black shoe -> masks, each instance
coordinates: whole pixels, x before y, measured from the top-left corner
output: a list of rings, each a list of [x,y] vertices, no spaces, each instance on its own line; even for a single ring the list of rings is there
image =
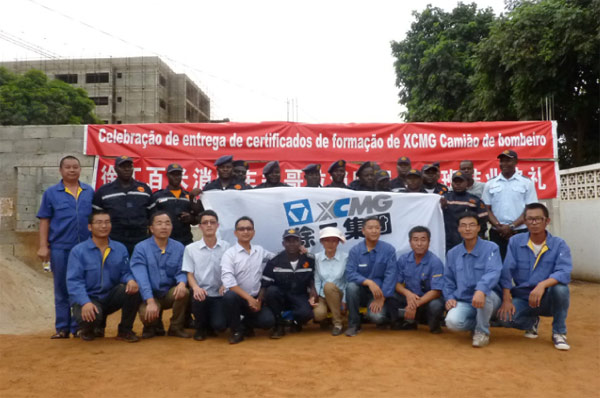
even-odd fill
[[[155,327],[151,326],[144,326],[142,334],[142,339],[148,339],[157,336],[156,329]]]
[[[284,335],[285,337],[285,329],[283,325],[277,325],[273,330],[270,336],[271,339],[281,339]]]
[[[168,336],[183,338],[188,338],[193,337],[183,329],[172,329],[170,328],[167,334],[168,334]]]
[[[95,336],[93,330],[80,330],[80,338],[85,341],[90,341],[94,340]]]
[[[119,332],[117,335],[116,339],[124,341],[130,343],[138,342],[139,340],[138,336],[132,331],[129,331],[125,332]]]
[[[206,331],[203,329],[199,329],[194,333],[193,338],[194,340],[199,341],[203,341],[206,339],[207,335]]]
[[[253,328],[249,327],[248,327],[244,329],[244,334],[243,332],[244,337],[253,337],[255,336],[255,332]]]
[[[418,326],[416,322],[411,322],[405,321],[400,325],[400,329],[398,330],[417,330]]]
[[[93,332],[94,332],[94,336],[97,338],[101,338],[105,337],[105,330],[102,328],[95,328]]]
[[[229,338],[229,343],[232,344],[237,344],[243,341],[244,339],[244,337],[242,333],[240,332],[235,332],[234,334],[233,332]]]
[[[435,334],[441,334],[442,332],[441,326],[439,325],[436,326],[430,329],[430,333]]]
[[[53,339],[68,339],[69,337],[69,332],[67,331],[58,331],[58,332],[51,336],[50,338]]]
[[[336,326],[334,326],[331,333],[333,337],[334,336],[338,336],[342,334],[343,330],[342,326],[338,325]]]

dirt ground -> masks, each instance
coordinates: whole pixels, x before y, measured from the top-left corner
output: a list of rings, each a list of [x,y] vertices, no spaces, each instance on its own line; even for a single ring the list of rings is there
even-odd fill
[[[431,336],[423,325],[418,331],[381,331],[368,324],[357,337],[333,337],[312,324],[300,334],[287,335],[279,341],[270,340],[266,332],[257,332],[257,336],[236,345],[228,345],[225,335],[202,342],[170,337],[160,337],[131,344],[114,340],[118,314],[109,318],[108,337],[90,342],[75,340],[50,340],[51,324],[46,331],[25,335],[0,335],[0,397],[36,396],[87,397],[166,397],[186,395],[216,397],[295,397],[316,396],[349,397],[362,396],[385,397],[488,397],[600,397],[600,285],[575,282],[571,285],[572,299],[568,320],[570,352],[555,350],[550,342],[551,327],[549,318],[542,318],[539,339],[525,339],[521,331],[493,327],[491,345],[482,349],[472,349],[468,333],[445,333]],[[135,331],[141,333],[141,324],[136,320]]]

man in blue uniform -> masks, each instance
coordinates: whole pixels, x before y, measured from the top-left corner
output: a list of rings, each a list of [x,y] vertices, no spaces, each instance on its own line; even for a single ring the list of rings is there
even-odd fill
[[[443,265],[441,261],[436,255],[429,251],[429,247],[431,234],[428,228],[421,226],[416,226],[409,231],[409,240],[411,251],[402,255],[398,259],[398,282],[395,289],[397,293],[389,299],[389,310],[393,329],[400,330],[417,329],[417,321],[426,321],[431,333],[437,334],[442,332],[440,325],[444,309],[444,303],[440,293],[443,287]],[[402,310],[403,316],[399,314],[398,310]]]
[[[217,168],[218,178],[208,183],[204,186],[203,191],[216,190],[222,190],[233,189],[237,190],[250,189],[251,187],[242,180],[238,179],[233,172],[234,168],[233,163],[233,156],[229,155],[224,155],[217,159],[214,164]]]
[[[478,197],[467,192],[468,176],[461,171],[456,171],[452,177],[452,191],[446,192],[443,196],[442,205],[446,238],[446,252],[463,241],[458,231],[458,218],[466,211],[471,211],[477,214],[481,225],[479,236],[483,238],[487,229],[487,209],[484,203]]]
[[[124,244],[131,255],[136,244],[147,238],[148,234],[147,229],[149,208],[152,203],[151,198],[152,193],[148,185],[133,179],[133,159],[127,156],[121,156],[115,159],[115,171],[117,175],[117,179],[100,187],[95,193],[93,201],[93,208],[97,210],[105,210],[111,215],[112,227],[110,238]]]
[[[498,244],[502,258],[505,259],[506,249],[510,237],[517,233],[523,233],[527,231],[524,222],[524,211],[527,204],[537,202],[537,195],[533,181],[516,173],[516,166],[518,162],[518,157],[516,152],[512,150],[504,150],[498,157],[501,174],[485,183],[482,199],[488,209],[488,215],[492,228],[489,234],[490,240]]]
[[[270,338],[279,339],[285,335],[285,324],[282,317],[283,310],[292,310],[293,319],[298,330],[313,317],[312,304],[316,305],[317,296],[314,285],[314,256],[300,253],[301,239],[297,229],[292,228],[284,231],[283,242],[284,250],[267,262],[262,278],[262,287],[265,291],[265,304],[274,314],[276,321],[276,326],[272,333]]]
[[[166,211],[171,218],[173,225],[173,231],[171,237],[185,245],[187,245],[193,242],[193,238],[190,225],[197,225],[196,215],[202,212],[203,208],[201,202],[195,200],[200,191],[197,187],[191,192],[184,190],[181,185],[183,169],[179,164],[175,163],[167,166],[167,175],[168,183],[167,187],[154,193],[151,198],[152,203],[150,206],[150,212],[161,211]]]
[[[346,299],[348,307],[349,317],[346,335],[350,337],[355,336],[360,331],[361,323],[359,308],[364,305],[368,307],[367,314],[370,320],[378,325],[383,325],[387,320],[385,306],[386,299],[393,296],[397,278],[397,269],[395,251],[394,247],[380,239],[381,231],[381,223],[377,217],[373,216],[365,219],[362,230],[365,239],[350,250],[346,270],[347,285],[346,290]]]
[[[232,162],[233,166],[233,174],[236,179],[237,177],[237,180],[242,182],[246,182],[246,178],[249,166],[247,161],[242,160],[236,160]],[[251,188],[250,184],[248,186]]]
[[[378,170],[375,174],[376,181],[376,185],[375,189],[376,191],[389,192],[391,191],[390,186],[390,176],[388,172],[384,170]]]
[[[143,302],[139,309],[140,318],[144,326],[142,338],[151,338],[157,335],[164,335],[164,330],[162,326],[162,309],[173,309],[168,335],[185,338],[191,337],[184,329],[185,313],[189,296],[189,292],[186,286],[187,276],[182,270],[182,260],[185,247],[179,242],[169,238],[172,231],[172,223],[168,213],[159,211],[153,214],[150,219],[149,226],[152,236],[136,245],[130,263],[132,272],[138,284]]]
[[[265,182],[258,185],[254,188],[259,188],[284,187],[290,187],[290,185],[281,182],[281,173],[280,166],[278,161],[271,161],[264,166],[263,170],[263,174],[266,180]]]
[[[121,321],[118,327],[117,339],[135,343],[139,340],[132,329],[140,302],[140,298],[137,285],[130,270],[128,253],[124,245],[109,238],[111,227],[110,215],[105,211],[100,211],[90,214],[88,227],[92,237],[76,246],[70,252],[67,274],[67,285],[73,309],[73,315],[80,327],[80,336],[83,340],[90,341],[97,337],[104,337],[104,330],[107,316],[122,308]]]
[[[357,178],[349,184],[349,188],[358,191],[373,191],[375,188],[375,170],[376,166],[375,162],[366,161],[362,163],[358,170],[356,174]]]
[[[423,182],[422,175],[420,171],[415,169],[410,169],[407,173],[405,179],[405,186],[402,188],[398,188],[394,189],[395,192],[410,193],[427,193],[423,187]]]
[[[501,286],[503,290],[503,298],[502,305],[498,313],[500,320],[505,322],[505,326],[525,330],[527,338],[538,338],[539,316],[549,316],[553,318],[552,329],[552,338],[555,348],[562,350],[570,350],[566,335],[567,331],[566,324],[570,298],[568,285],[572,269],[572,260],[570,250],[565,241],[550,234],[546,229],[550,222],[548,210],[542,203],[533,203],[526,206],[525,217],[528,233],[518,234],[510,239],[501,277]]]
[[[390,181],[390,187],[392,191],[397,192],[406,186],[406,177],[411,168],[411,162],[409,158],[405,156],[401,156],[397,162],[397,170],[398,176]]]
[[[350,188],[345,184],[344,180],[346,177],[346,160],[339,160],[332,163],[328,169],[328,173],[331,175],[332,182],[325,187],[343,188]]]
[[[76,336],[77,322],[71,315],[69,297],[66,282],[67,264],[70,251],[75,245],[88,239],[90,233],[87,227],[87,220],[92,210],[92,200],[94,193],[92,187],[79,181],[81,167],[78,159],[72,156],[65,156],[60,162],[59,171],[62,178],[59,183],[49,188],[44,192],[37,216],[40,220],[39,231],[39,248],[37,255],[44,262],[50,261],[54,280],[55,312],[55,333],[51,339],[69,338],[69,332]]]
[[[304,172],[304,178],[306,182],[306,187],[321,187],[321,164],[310,164],[301,170]]]
[[[446,325],[449,329],[460,331],[464,330],[473,331],[472,347],[483,347],[489,344],[489,326],[491,317],[500,305],[500,299],[497,291],[502,267],[498,246],[492,242],[481,239],[478,235],[480,228],[478,216],[471,212],[466,212],[460,216],[458,223],[459,232],[464,242],[456,246],[448,252],[444,278],[443,294],[446,301],[445,307],[448,312],[446,318]]]

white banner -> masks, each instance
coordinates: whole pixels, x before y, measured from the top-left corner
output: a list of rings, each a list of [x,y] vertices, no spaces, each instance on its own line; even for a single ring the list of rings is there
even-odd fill
[[[347,251],[363,239],[361,231],[363,220],[370,216],[378,216],[382,225],[381,239],[393,245],[400,254],[410,250],[408,232],[413,227],[419,225],[428,227],[432,235],[429,249],[445,262],[445,238],[443,216],[439,203],[440,196],[432,194],[353,191],[348,189],[330,188],[275,188],[239,191],[233,190],[204,192],[202,196],[203,207],[216,211],[219,217],[219,235],[231,243],[237,242],[234,233],[234,222],[241,216],[249,216],[254,220],[256,233],[253,242],[275,253],[283,250],[282,237],[284,230],[292,227],[298,229],[305,247],[315,254],[323,249],[319,242],[319,230],[327,226],[334,226],[344,232],[347,240],[346,244],[338,246],[338,250]]]

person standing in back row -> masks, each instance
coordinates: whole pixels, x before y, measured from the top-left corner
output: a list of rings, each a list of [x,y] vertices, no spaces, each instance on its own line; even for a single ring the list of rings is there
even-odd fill
[[[49,188],[44,192],[37,216],[40,220],[39,231],[39,239],[40,245],[37,254],[40,259],[45,262],[50,261],[54,280],[55,310],[55,325],[56,333],[50,337],[56,339],[69,338],[69,332],[76,336],[78,326],[76,321],[71,315],[68,291],[66,281],[68,258],[71,250],[76,244],[86,241],[90,235],[87,225],[87,220],[92,211],[92,200],[94,193],[92,187],[79,181],[81,168],[78,158],[71,156],[67,156],[61,159],[59,169],[62,178],[59,183]]]
[[[92,204],[93,208],[97,210],[106,210],[110,215],[112,223],[111,239],[123,243],[126,247],[131,257],[135,245],[148,237],[147,226],[152,192],[148,185],[134,179],[133,159],[127,156],[119,156],[115,161],[115,171],[117,175],[117,179],[100,187],[95,193]]]

